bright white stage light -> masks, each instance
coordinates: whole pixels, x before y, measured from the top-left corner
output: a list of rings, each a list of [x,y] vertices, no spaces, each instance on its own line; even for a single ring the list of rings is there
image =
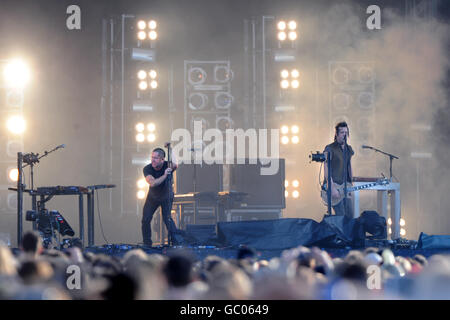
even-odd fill
[[[157,32],[153,30],[149,32],[149,39],[152,40],[156,40],[157,38]]]
[[[30,72],[27,66],[23,61],[17,59],[11,61],[4,67],[3,74],[5,82],[8,87],[22,88],[29,82],[30,78]]]
[[[12,168],[14,169],[10,169],[8,173],[8,177],[11,181],[16,182],[18,181],[18,169],[16,168]]]
[[[156,80],[152,80],[150,83],[150,87],[153,89],[156,89],[158,86],[158,82]]]
[[[156,135],[152,133],[148,134],[147,138],[148,142],[154,142],[156,139]]]
[[[137,73],[138,79],[143,80],[145,80],[147,76],[147,73],[143,70],[141,70]]]
[[[279,21],[277,25],[278,30],[281,30],[282,31],[286,29],[286,22],[284,21]]]
[[[139,142],[144,142],[145,140],[145,135],[142,133],[138,133],[136,136],[136,141]]]
[[[141,200],[145,198],[146,194],[144,190],[139,190],[137,193],[137,198]]]
[[[137,35],[138,39],[141,40],[145,40],[146,38],[146,32],[144,31],[139,31]]]
[[[153,132],[155,131],[156,127],[154,123],[148,123],[147,128],[148,131]]]
[[[298,198],[299,196],[299,191],[295,190],[294,190],[292,194],[293,199],[294,198]]]
[[[150,20],[148,24],[148,28],[154,30],[152,29],[156,29],[157,25],[156,21],[154,20]]]
[[[21,134],[25,131],[26,127],[26,123],[23,117],[19,116],[15,115],[17,116],[11,116],[7,121],[7,127],[10,132],[14,134]]]
[[[297,125],[293,125],[291,128],[291,132],[294,134],[300,133],[299,132],[299,127]]]
[[[289,137],[285,136],[284,135],[281,139],[282,144],[286,145],[287,144],[289,143]]]
[[[291,30],[295,30],[297,27],[297,23],[293,20],[291,20],[288,24],[288,28]]]
[[[146,22],[142,20],[140,20],[139,22],[138,20],[137,26],[139,30],[144,30],[146,27]]]
[[[299,71],[297,69],[293,69],[291,72],[291,77],[294,78],[298,78],[299,76]]]
[[[137,123],[135,127],[136,131],[141,132],[143,132],[145,128],[144,124],[142,123]]]
[[[282,75],[280,76],[284,79],[288,78],[289,74],[288,70],[284,69],[283,69],[280,74]]]
[[[295,79],[295,81],[294,79],[291,83],[291,87],[294,89],[297,89],[299,86],[299,81]]]
[[[299,181],[298,180],[294,180],[292,183],[293,187],[298,188],[299,186]]]
[[[284,124],[281,128],[281,133],[283,134],[287,134],[289,130],[289,127],[285,125]]]
[[[139,84],[139,89],[142,90],[146,90],[148,87],[148,85],[146,81],[141,81]]]
[[[157,73],[156,71],[152,69],[151,71],[150,69],[149,75],[151,79],[155,79],[157,77]]]
[[[280,85],[282,89],[286,89],[289,88],[289,81],[285,79],[286,80],[282,80],[280,83]]]
[[[137,185],[139,189],[142,189],[146,187],[147,185],[147,183],[145,179],[143,177],[141,180],[140,178],[137,182]]]
[[[288,36],[289,40],[293,41],[297,39],[297,32],[293,31],[292,31],[288,33]]]
[[[278,40],[282,41],[286,40],[287,36],[285,32],[283,31],[279,32],[278,33]]]

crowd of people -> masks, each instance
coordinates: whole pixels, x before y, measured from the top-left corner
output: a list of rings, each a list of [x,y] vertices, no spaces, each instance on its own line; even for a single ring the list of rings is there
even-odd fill
[[[412,257],[395,256],[390,249],[369,248],[349,251],[344,257],[333,257],[325,251],[315,247],[309,248],[301,246],[283,251],[281,255],[267,260],[259,258],[255,249],[244,247],[240,248],[235,259],[225,259],[214,255],[198,260],[188,251],[178,249],[167,255],[146,253],[140,249],[129,250],[121,257],[84,252],[78,246],[63,250],[43,249],[40,238],[35,232],[27,232],[24,236],[20,250],[14,251],[4,245],[0,245],[0,299],[27,300],[108,300],[112,299],[177,300],[260,300],[323,299],[327,300],[372,299],[450,299],[450,256],[438,253],[427,258],[418,254]]]

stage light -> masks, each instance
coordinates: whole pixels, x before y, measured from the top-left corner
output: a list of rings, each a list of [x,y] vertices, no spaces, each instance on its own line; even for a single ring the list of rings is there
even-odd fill
[[[392,232],[392,230],[390,226],[388,229],[388,233],[391,234]]]
[[[299,181],[298,180],[294,180],[292,183],[292,186],[296,188],[300,187],[299,186]]]
[[[191,85],[196,85],[204,83],[206,79],[206,73],[203,68],[198,67],[194,67],[190,69],[189,68],[188,76],[188,80]]]
[[[388,218],[387,222],[390,227],[392,225],[392,221],[391,218]]]
[[[400,234],[401,236],[405,236],[406,234],[406,230],[403,228],[400,229]]]
[[[153,89],[156,89],[158,86],[158,84],[156,80],[152,80],[150,83],[150,87]]]
[[[233,124],[233,121],[227,116],[217,116],[216,119],[216,128],[217,128],[222,131],[232,128]]]
[[[142,189],[146,187],[147,185],[147,183],[145,179],[143,177],[141,180],[140,178],[137,182],[137,185],[139,189]]]
[[[152,40],[156,40],[157,38],[157,32],[153,30],[149,32],[149,39]]]
[[[297,69],[293,69],[291,72],[291,77],[294,78],[298,78],[299,76],[299,71]]]
[[[143,123],[137,123],[135,127],[136,131],[140,132],[144,131],[145,127]]]
[[[292,194],[293,199],[294,198],[298,198],[299,196],[299,191],[295,190],[294,190]]]
[[[404,219],[402,217],[400,220],[400,226],[404,227],[405,225],[406,224]]]
[[[216,92],[215,95],[215,107],[218,109],[228,109],[231,105],[234,99],[232,95],[227,92]]]
[[[138,133],[136,136],[136,141],[139,142],[144,142],[145,140],[145,135],[142,133]]]
[[[149,75],[151,79],[155,79],[157,77],[157,73],[156,71],[152,69],[151,71],[150,69]]]
[[[286,89],[289,88],[289,81],[287,80],[282,80],[280,83],[280,85],[282,89]]]
[[[293,20],[291,20],[288,24],[288,28],[291,30],[295,30],[297,27],[297,23]]]
[[[277,25],[278,30],[281,30],[282,31],[286,29],[286,22],[284,21],[279,21]]]
[[[148,131],[153,132],[155,131],[156,127],[154,123],[148,123],[147,127]]]
[[[30,72],[28,68],[24,62],[20,60],[16,59],[17,60],[13,60],[6,65],[3,72],[4,79],[7,87],[12,87],[21,88],[25,86],[29,82],[30,78]]]
[[[284,79],[288,78],[289,74],[289,71],[285,69],[283,69],[280,74],[282,75],[280,76]]]
[[[26,127],[26,123],[22,116],[11,116],[7,121],[7,127],[10,132],[14,134],[21,134],[25,131]]]
[[[278,40],[282,41],[286,40],[287,37],[285,32],[284,31],[280,31],[279,33],[278,31]]]
[[[8,177],[11,181],[16,182],[18,181],[18,170],[17,168],[13,168],[11,169],[10,169],[8,173]]]
[[[137,193],[137,198],[141,200],[145,198],[146,194],[145,191],[141,190],[140,189]]]
[[[148,85],[146,81],[141,81],[139,84],[139,89],[144,91],[145,90],[148,88]]]
[[[138,39],[141,40],[145,40],[146,38],[146,32],[144,31],[139,31],[137,35]]]
[[[214,68],[214,80],[219,83],[227,83],[232,80],[233,76],[233,74],[232,70],[230,70],[228,66],[220,65],[216,65]]]
[[[285,180],[285,187],[286,189],[289,185],[289,181],[287,180]]]
[[[299,81],[295,79],[295,81],[294,79],[291,83],[291,87],[295,89],[297,89],[299,86]]]
[[[289,138],[287,136],[283,136],[281,139],[282,144],[286,144],[285,145],[289,143]]]
[[[148,24],[148,28],[154,30],[152,29],[156,29],[157,25],[156,21],[154,20],[150,20]]]
[[[285,191],[285,198],[288,198],[289,196],[289,192],[287,191]]]
[[[284,124],[281,128],[281,133],[283,134],[287,134],[289,131],[289,127],[285,125]]]
[[[201,93],[197,93],[193,92],[189,97],[189,108],[193,110],[200,110],[204,108],[207,104],[208,102],[208,98],[205,94]]]
[[[293,31],[292,31],[288,33],[288,36],[289,40],[293,41],[297,39],[297,32]]]
[[[147,138],[148,142],[154,142],[156,139],[156,135],[153,133],[149,133],[151,134],[148,134]]]
[[[140,70],[137,74],[138,79],[143,80],[145,80],[147,76],[147,75],[146,71],[142,70]]]
[[[138,20],[137,26],[139,30],[144,30],[146,27],[146,22],[142,20],[140,20],[139,22]]]
[[[291,128],[291,132],[295,134],[299,133],[299,127],[297,125],[293,125]]]

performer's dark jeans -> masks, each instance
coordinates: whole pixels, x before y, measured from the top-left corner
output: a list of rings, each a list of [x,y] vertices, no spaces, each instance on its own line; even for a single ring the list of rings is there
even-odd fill
[[[344,215],[348,217],[346,218],[352,219],[354,218],[353,213],[353,206],[352,199],[350,198],[346,198],[346,199],[341,201],[340,203],[333,207],[335,214],[340,216]],[[346,201],[346,208],[344,208],[344,201]]]
[[[150,245],[152,244],[151,235],[151,222],[154,214],[158,207],[161,206],[163,220],[165,224],[168,231],[170,241],[173,232],[177,230],[174,222],[171,217],[171,213],[173,198],[173,194],[164,201],[159,201],[152,199],[147,198],[143,209],[142,226],[141,225],[143,240],[144,244]]]

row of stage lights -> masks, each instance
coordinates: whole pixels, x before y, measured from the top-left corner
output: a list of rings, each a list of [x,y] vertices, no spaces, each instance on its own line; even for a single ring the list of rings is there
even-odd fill
[[[288,39],[291,41],[295,41],[297,38],[297,30],[296,32],[297,27],[297,23],[293,20],[290,21],[286,23],[286,22],[282,20],[277,23],[277,27],[278,31],[277,37],[279,41],[286,41],[284,40]]]
[[[281,134],[282,134],[281,138],[281,142],[284,146],[290,143],[294,144],[298,144],[299,142],[299,138],[298,134],[299,132],[299,128],[296,124],[290,127],[286,125],[282,125],[280,129]],[[289,134],[293,134],[290,137]]]
[[[299,181],[297,180],[293,180],[290,184],[289,180],[285,180],[285,192],[285,198],[289,198],[291,195],[293,199],[298,199],[300,194],[299,195],[299,190],[296,189],[299,188]],[[287,190],[289,188],[294,188],[294,190],[290,192],[291,191]]]
[[[299,79],[299,71],[296,69],[291,70],[290,73],[287,69],[283,69],[280,73],[281,79],[280,83],[280,87],[283,89],[293,88],[294,89],[298,89],[300,84]]]
[[[136,136],[136,140],[138,143],[142,143],[146,140],[149,142],[153,142],[156,140],[156,136],[155,132],[156,130],[156,126],[155,124],[151,122],[146,125],[148,126],[145,126],[145,124],[141,122],[140,122],[135,125],[136,132],[137,132]],[[146,136],[144,132],[146,128],[148,132]]]
[[[5,65],[2,71],[3,80],[3,84],[5,88],[9,89],[13,89],[22,90],[27,85],[30,80],[31,76],[30,71],[28,67],[22,60],[18,59],[13,59]],[[26,122],[23,116],[19,114],[14,114],[6,118],[6,127],[8,131],[12,134],[16,136],[20,136],[25,132],[26,128]],[[7,168],[7,175],[8,179],[12,182],[17,182],[18,178],[18,168]]]
[[[399,223],[401,228],[400,229],[400,236],[406,236],[406,230],[405,225],[406,227],[406,221],[402,218],[401,218]],[[392,234],[392,230],[391,225],[392,227],[392,222],[391,218],[388,218],[387,225],[388,223],[388,233],[391,234]]]
[[[137,34],[137,38],[140,40],[144,40],[148,39],[153,41],[157,39],[158,35],[156,30],[157,26],[157,22],[154,20],[147,21],[141,20],[139,20],[137,24],[138,31]]]
[[[158,74],[157,74],[156,70],[152,69],[148,71],[148,72],[144,70],[139,70],[137,74],[137,76],[139,80],[139,84],[138,86],[140,90],[144,91],[148,89],[148,88],[152,89],[156,89],[158,86],[157,78]]]

